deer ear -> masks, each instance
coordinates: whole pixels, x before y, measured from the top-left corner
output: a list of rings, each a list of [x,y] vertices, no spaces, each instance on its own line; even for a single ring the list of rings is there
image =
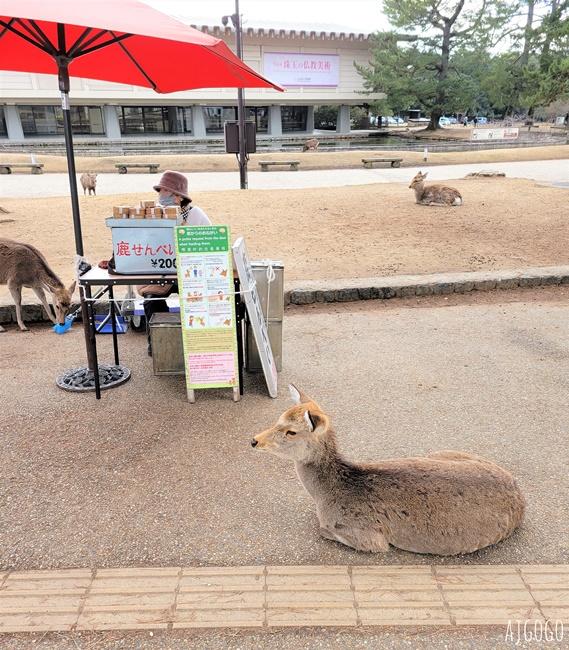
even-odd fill
[[[426,173],[422,175],[423,179],[427,177],[428,173],[427,171]]]
[[[69,292],[72,296],[74,292],[76,287],[76,282],[75,280],[69,288]]]
[[[301,402],[300,398],[300,394],[298,390],[293,384],[289,384],[289,387],[290,393],[292,397],[296,404],[300,404]]]
[[[318,426],[322,425],[324,423],[324,419],[317,415],[313,412],[307,410],[304,414],[303,418],[307,427],[310,433],[316,430]]]
[[[316,426],[316,422],[314,418],[313,418],[308,410],[307,410],[304,415],[304,420],[309,431],[309,432],[313,432]]]
[[[293,384],[289,384],[289,389],[292,397],[296,404],[303,404],[314,401],[311,398],[300,390],[296,388]]]

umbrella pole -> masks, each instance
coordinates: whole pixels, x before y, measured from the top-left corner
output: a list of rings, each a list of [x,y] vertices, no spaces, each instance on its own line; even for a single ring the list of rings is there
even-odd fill
[[[71,199],[76,250],[77,256],[84,257],[77,184],[76,171],[73,148],[73,142],[69,98],[69,74],[67,61],[59,62],[59,72],[58,76],[61,95],[62,108],[64,125],[64,133]],[[84,298],[84,291],[80,289],[80,297],[82,318],[85,336],[88,366],[90,371],[95,371],[95,357],[90,339],[86,302]]]
[[[64,133],[70,188],[75,239],[76,249],[77,255],[83,257],[84,255],[78,197],[78,193],[75,163],[73,149],[73,141],[69,101],[69,77],[66,65],[64,69],[60,68],[59,78],[62,106],[64,126]]]
[[[97,399],[100,399],[101,388],[106,388],[125,382],[130,376],[130,371],[122,366],[104,366],[111,371],[105,374],[105,378],[101,387],[100,368],[97,363],[96,352],[96,336],[91,322],[93,318],[92,310],[88,308],[85,298],[85,291],[88,291],[90,299],[90,288],[84,289],[80,287],[80,300],[88,367],[71,370],[57,378],[57,384],[65,390],[76,391],[95,390]],[[69,85],[68,60],[62,57],[58,61],[59,77],[64,125],[64,132],[72,208],[76,248],[76,252],[79,257],[84,257],[77,184],[69,100]]]

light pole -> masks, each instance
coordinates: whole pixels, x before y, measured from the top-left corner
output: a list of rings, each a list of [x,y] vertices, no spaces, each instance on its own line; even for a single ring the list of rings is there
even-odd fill
[[[240,189],[247,189],[248,185],[247,176],[247,150],[246,141],[245,118],[244,91],[241,87],[237,89],[238,97],[238,109],[237,113],[239,144],[239,148],[238,159],[240,175]],[[228,23],[228,20],[231,19],[236,35],[236,54],[239,59],[243,60],[241,24],[239,9],[239,0],[235,0],[235,13],[230,16],[222,16],[222,23],[225,27]]]

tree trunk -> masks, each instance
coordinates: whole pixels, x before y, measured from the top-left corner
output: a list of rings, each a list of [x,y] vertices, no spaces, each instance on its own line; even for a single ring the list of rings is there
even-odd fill
[[[439,121],[441,115],[440,111],[436,111],[431,114],[430,121],[427,127],[426,128],[427,131],[436,131],[441,130],[442,127],[440,126]]]

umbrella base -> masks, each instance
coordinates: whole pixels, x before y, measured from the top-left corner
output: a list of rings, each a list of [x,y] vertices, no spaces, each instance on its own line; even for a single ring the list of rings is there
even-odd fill
[[[83,367],[71,370],[57,377],[56,382],[59,387],[65,390],[79,392],[94,391],[95,387],[94,372],[87,367]],[[101,390],[112,388],[126,382],[130,377],[130,370],[122,365],[99,364],[99,381]]]

